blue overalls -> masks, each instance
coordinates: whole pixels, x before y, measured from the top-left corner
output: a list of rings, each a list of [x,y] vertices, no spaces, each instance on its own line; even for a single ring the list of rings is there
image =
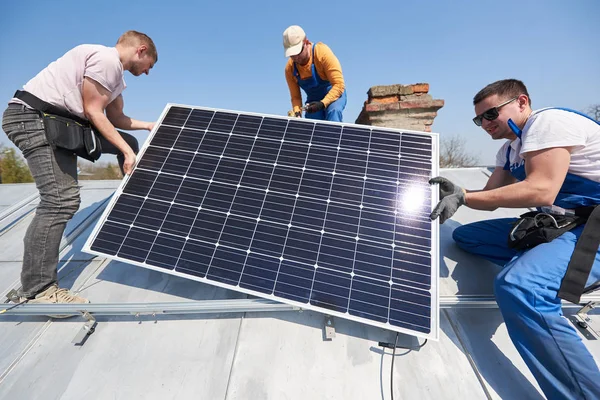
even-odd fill
[[[507,236],[517,218],[505,218],[472,223],[456,228],[453,233],[453,237],[459,247],[505,268],[495,278],[494,287],[496,299],[512,341],[533,374],[548,399],[600,399],[600,370],[575,330],[562,315],[561,300],[557,295],[577,240],[583,229],[583,225],[563,234],[549,243],[544,243],[526,251],[516,251],[507,247]],[[554,204],[567,209],[587,205],[600,204],[600,184],[568,173]],[[524,162],[510,166],[510,145],[507,151],[507,163],[504,168],[509,170],[516,179],[523,180],[526,176]],[[600,279],[600,250],[587,280],[586,287]],[[521,130],[509,119],[509,126],[521,140]]]
[[[316,44],[312,47],[312,62],[311,66],[312,74],[309,78],[301,79],[296,66],[295,62],[293,66],[294,68],[293,74],[297,78],[298,84],[305,92],[307,95],[307,103],[315,101],[321,101],[328,93],[331,90],[332,86],[330,82],[320,78],[316,70],[314,62],[314,51]],[[305,118],[332,121],[342,122],[342,114],[347,102],[346,90],[345,89],[340,97],[323,110],[313,113],[305,113]]]

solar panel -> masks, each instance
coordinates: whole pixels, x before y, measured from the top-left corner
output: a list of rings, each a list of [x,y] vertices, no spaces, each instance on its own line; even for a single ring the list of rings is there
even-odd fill
[[[426,181],[438,173],[437,135],[425,133],[168,104],[143,148],[133,174],[124,179],[85,245],[84,251],[148,268],[396,331],[434,339],[438,337],[438,249],[437,226],[427,218],[438,197]]]

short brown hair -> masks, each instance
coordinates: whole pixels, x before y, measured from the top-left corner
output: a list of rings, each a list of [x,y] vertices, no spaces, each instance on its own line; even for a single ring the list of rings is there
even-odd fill
[[[522,81],[515,79],[503,79],[490,84],[485,87],[476,94],[473,100],[473,104],[475,105],[481,101],[491,96],[496,95],[502,100],[507,100],[524,94],[528,97],[530,107],[531,105],[531,100],[526,87]]]
[[[128,46],[138,46],[142,44],[147,46],[148,51],[148,55],[154,58],[155,62],[159,61],[156,47],[154,43],[150,37],[143,33],[134,30],[130,30],[121,35],[117,42],[117,44]]]

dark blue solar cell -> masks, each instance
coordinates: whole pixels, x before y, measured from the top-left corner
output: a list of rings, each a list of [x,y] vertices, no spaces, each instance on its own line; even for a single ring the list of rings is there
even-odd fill
[[[275,163],[281,143],[282,142],[278,141],[258,138],[254,143],[254,145],[250,154],[250,160],[265,163]]]
[[[308,302],[313,281],[315,268],[311,266],[287,260],[283,260],[281,263],[275,286],[274,295],[280,297],[294,301],[304,303]]]
[[[240,187],[236,192],[230,212],[233,214],[252,218],[256,218],[259,216],[266,194],[264,191]]]
[[[292,222],[293,225],[320,231],[324,225],[324,220],[327,207],[327,202],[315,200],[309,198],[299,197],[296,202]]]
[[[199,153],[211,155],[221,155],[223,152],[228,141],[230,136],[220,133],[216,133],[209,132],[205,136],[198,150]]]
[[[293,166],[298,168],[302,168],[305,163],[308,149],[308,145],[303,144],[299,144],[292,142],[284,142],[281,147],[277,161],[278,164],[288,166]]]
[[[295,141],[293,142],[308,144],[311,140],[313,132],[315,125],[313,122],[300,121],[296,120],[290,120],[287,126],[284,138],[287,141]]]
[[[202,180],[189,178],[185,178],[182,182],[178,192],[177,193],[174,200],[176,203],[193,207],[199,207],[202,203],[204,201],[204,197],[209,184],[209,182]]]
[[[431,296],[429,292],[400,286],[393,285],[391,291],[389,323],[393,325],[426,333],[430,333],[431,313],[430,305],[431,303]]]
[[[177,262],[175,271],[203,278],[206,276],[206,272],[214,253],[215,248],[214,244],[209,244],[193,240],[187,240]]]
[[[170,148],[174,145],[182,129],[178,127],[160,126],[150,142],[150,145],[159,147]]]
[[[320,199],[325,200],[329,198],[333,176],[328,174],[324,175],[313,171],[305,170],[302,177],[298,191],[302,197],[305,197],[313,199]]]
[[[171,107],[162,122],[163,125],[171,125],[180,127],[184,125],[188,119],[192,109],[180,107]]]
[[[182,249],[185,243],[185,239],[175,236],[164,234],[159,234],[150,251],[145,263],[170,270],[174,270]]]
[[[232,131],[236,135],[247,136],[252,138],[257,135],[260,126],[263,120],[262,117],[246,115],[240,115],[235,124]]]
[[[257,225],[251,245],[250,250],[254,253],[265,255],[269,255],[273,257],[281,257],[283,253],[283,249],[287,233],[288,228],[285,226],[264,221],[260,221]]]
[[[129,230],[129,226],[108,221],[103,224],[101,231],[100,230],[91,246],[92,250],[112,256],[115,256]]]
[[[294,196],[276,193],[274,192],[270,192],[266,195],[260,218],[268,221],[281,223],[286,225],[290,222],[294,204],[296,200]]]
[[[365,153],[342,149],[338,153],[338,157],[335,166],[336,174],[347,175],[357,178],[363,178],[366,174],[367,159],[368,155]]]
[[[190,151],[195,151],[199,147],[201,142],[204,137],[204,131],[199,130],[183,129],[179,135],[173,147],[176,149]]]
[[[285,244],[285,248],[283,256],[287,259],[311,265],[315,264],[318,254],[321,236],[319,232],[312,232],[308,230],[292,227],[288,232],[287,240]]]
[[[325,231],[343,235],[350,237],[355,237],[357,234],[359,221],[360,211],[359,207],[352,207],[337,205],[330,202],[327,212],[325,226]]]
[[[365,129],[345,126],[342,130],[341,141],[340,146],[344,149],[353,149],[362,151],[366,152],[369,148],[370,129]]]
[[[391,244],[393,242],[396,218],[392,212],[378,212],[364,208],[363,209],[360,218],[360,225],[358,233],[359,237],[362,238],[378,242],[382,242]]]
[[[196,208],[174,204],[172,205],[167,214],[163,224],[160,229],[163,232],[182,237],[186,237],[190,231],[199,209]]]
[[[371,140],[369,149],[371,153],[380,154],[382,153],[389,154],[396,156],[400,153],[400,147],[401,135],[397,132],[393,132],[374,129],[371,133]]]
[[[220,111],[215,113],[209,124],[207,129],[212,132],[230,133],[233,129],[233,127],[236,122],[238,116],[239,115]]]
[[[156,171],[160,171],[164,165],[165,161],[169,154],[170,150],[168,149],[150,146],[145,151],[137,166],[137,169],[147,169]]]
[[[242,250],[246,250],[250,247],[250,243],[258,221],[252,219],[230,216],[227,219],[219,240],[219,244],[230,246]]]
[[[336,125],[322,124],[315,126],[311,141],[313,145],[314,144],[321,145],[334,148],[338,146],[340,141],[341,133],[341,127]]]
[[[276,258],[250,253],[246,260],[246,261],[240,283],[240,287],[247,289],[256,291],[267,294],[272,294],[274,287],[280,261]]]
[[[157,233],[153,231],[132,227],[129,231],[123,242],[123,243],[117,254],[120,257],[139,262],[144,262],[153,243],[157,235]]]
[[[314,282],[311,293],[310,300],[310,304],[316,306],[344,313],[348,308],[349,296],[350,292],[351,278],[349,274],[341,273],[321,268],[318,268],[315,273]]]
[[[157,177],[149,193],[148,192],[148,197],[164,201],[173,201],[181,184],[183,180],[181,176],[177,176],[168,174],[160,173]]]
[[[361,179],[352,178],[339,175],[334,175],[333,182],[331,189],[330,196],[331,201],[353,205],[360,205],[362,200],[362,194],[365,181]]]
[[[331,172],[334,170],[336,161],[337,151],[336,149],[327,148],[318,146],[310,146],[305,167],[311,170],[315,170],[325,172]]]
[[[243,186],[250,187],[256,189],[260,189],[264,190],[268,187],[270,180],[271,175],[273,171],[274,167],[273,165],[254,162],[248,162],[244,171],[240,184]]]
[[[317,263],[321,267],[340,272],[351,273],[353,268],[356,244],[356,240],[340,236],[335,236],[327,233],[323,235]]]
[[[389,281],[392,276],[392,264],[393,250],[391,244],[387,245],[384,243],[379,244],[362,240],[358,240],[356,248],[356,254],[354,266],[354,273],[366,277],[383,281]]]
[[[214,173],[216,167],[219,162],[219,157],[201,154],[196,154],[193,159],[191,165],[186,174],[188,176],[201,179],[210,180]]]
[[[203,201],[202,206],[212,210],[215,210],[224,212],[228,212],[229,210],[236,191],[237,190],[235,186],[223,184],[216,182],[211,183],[208,188]]]
[[[216,248],[206,278],[219,282],[225,283],[231,285],[238,285],[245,260],[248,253],[220,246]]]
[[[389,306],[391,290],[390,285],[386,282],[365,278],[357,275],[353,277],[351,289],[351,294],[348,312],[352,315],[384,323],[388,321]]]
[[[278,165],[275,168],[271,177],[271,181],[269,189],[275,191],[292,195],[295,195],[298,191],[300,181],[302,174],[302,170]]]
[[[142,197],[132,196],[124,194],[117,201],[114,205],[108,216],[108,220],[111,221],[118,222],[126,224],[132,224],[143,204],[145,199]]]
[[[223,153],[225,157],[233,158],[245,161],[247,160],[250,153],[255,140],[254,137],[249,137],[234,135],[231,136]]]
[[[396,181],[398,177],[398,166],[401,161],[398,157],[390,157],[386,155],[375,155],[371,154],[368,159],[367,168],[367,175],[369,179],[376,179],[390,181]]]
[[[228,159],[223,158],[219,163],[214,175],[213,178],[215,181],[220,182],[235,184],[237,185],[240,181],[241,177],[246,165],[245,161],[236,160]]]
[[[147,199],[139,210],[137,216],[134,221],[134,225],[140,227],[157,231],[160,229],[170,208],[171,204],[170,203],[157,201],[151,199]]]
[[[206,130],[215,113],[212,111],[194,109],[191,113],[188,118],[184,125],[188,128],[200,129],[201,130]]]
[[[133,194],[139,196],[146,196],[150,191],[152,187],[157,176],[157,173],[137,169],[131,176],[124,188],[123,192],[127,194]]]
[[[227,216],[224,214],[202,209],[198,213],[191,230],[188,236],[194,239],[204,241],[211,244],[216,244]]]
[[[259,138],[268,138],[277,140],[281,140],[284,136],[284,133],[287,125],[287,121],[282,119],[264,118],[260,127],[258,134]]]
[[[161,168],[161,172],[179,175],[185,175],[187,172],[193,159],[195,154],[191,152],[187,152],[174,150],[169,153],[166,159],[164,166]]]

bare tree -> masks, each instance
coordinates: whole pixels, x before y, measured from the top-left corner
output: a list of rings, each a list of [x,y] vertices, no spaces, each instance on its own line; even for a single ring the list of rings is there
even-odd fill
[[[467,153],[466,148],[465,140],[457,136],[455,136],[448,138],[444,138],[441,140],[439,162],[441,168],[451,168],[475,166],[479,164],[479,160],[477,157]]]
[[[600,121],[600,104],[594,104],[596,105],[591,105],[586,111],[586,113],[597,121]]]

